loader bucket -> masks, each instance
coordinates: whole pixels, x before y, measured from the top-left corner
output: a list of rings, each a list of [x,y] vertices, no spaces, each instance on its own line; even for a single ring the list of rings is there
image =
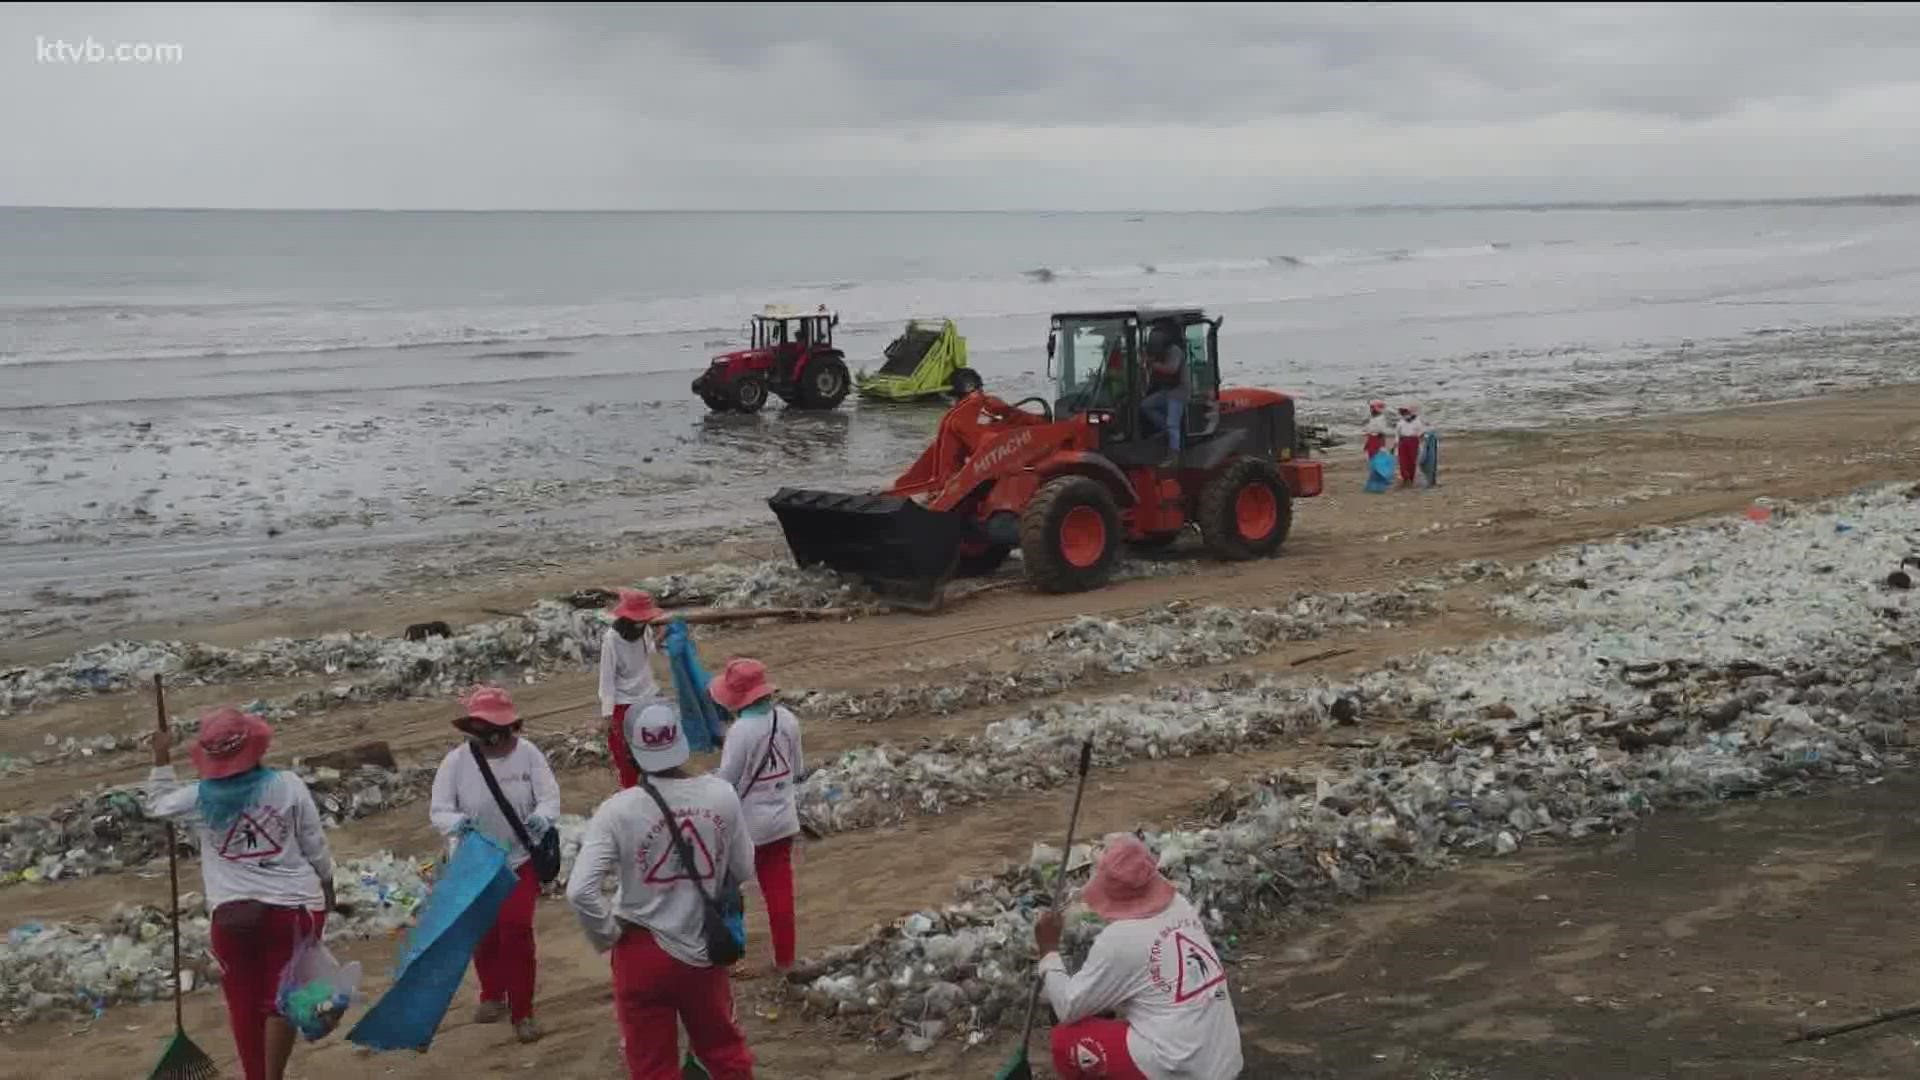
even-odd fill
[[[929,510],[907,498],[893,495],[853,494],[783,488],[767,501],[779,520],[793,557],[800,566],[824,566],[843,574],[856,576],[875,591],[923,611],[939,607],[945,585],[955,571],[967,519],[961,514]]]

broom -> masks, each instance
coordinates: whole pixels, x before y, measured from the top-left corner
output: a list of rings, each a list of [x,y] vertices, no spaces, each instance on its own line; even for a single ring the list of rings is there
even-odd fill
[[[173,825],[169,822],[167,829],[171,905],[173,998],[176,1028],[159,1061],[149,1075],[147,1080],[215,1080],[219,1073],[212,1059],[189,1038],[184,1030],[181,979],[177,839]],[[164,735],[169,727],[161,675],[154,674],[158,732]]]
[[[1027,1009],[1021,1037],[1013,1056],[995,1075],[995,1080],[1034,1080],[1028,1056],[1030,1038],[1043,982],[1042,978],[1036,974]],[[1083,744],[1078,763],[1078,779],[1064,846],[1060,874],[1049,906],[1057,906],[1063,890],[1084,790],[1090,767],[1093,742],[1089,737]]]

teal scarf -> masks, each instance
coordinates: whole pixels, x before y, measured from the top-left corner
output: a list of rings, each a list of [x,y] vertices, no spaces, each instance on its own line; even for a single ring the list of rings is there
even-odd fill
[[[245,809],[257,801],[262,790],[276,775],[274,770],[258,765],[249,771],[218,780],[200,780],[197,791],[197,811],[211,832],[221,833],[229,829]]]

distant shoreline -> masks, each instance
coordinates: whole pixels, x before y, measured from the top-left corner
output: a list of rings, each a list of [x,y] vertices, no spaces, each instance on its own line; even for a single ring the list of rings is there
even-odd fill
[[[1194,215],[1223,216],[1284,214],[1309,216],[1357,213],[1516,212],[1685,210],[1781,207],[1900,207],[1920,205],[1920,193],[1733,199],[1676,199],[1401,203],[1281,206],[1224,210],[1168,209],[1088,210],[1035,208],[1015,209],[874,209],[870,210],[757,208],[741,209],[661,208],[430,208],[131,206],[0,205],[0,211],[111,213],[510,215],[816,215],[820,216],[1031,215],[1109,217],[1151,215]]]

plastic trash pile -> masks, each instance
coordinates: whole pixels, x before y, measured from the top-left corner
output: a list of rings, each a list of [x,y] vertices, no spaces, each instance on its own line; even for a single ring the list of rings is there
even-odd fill
[[[1303,594],[1279,608],[1242,609],[1172,603],[1117,620],[1080,616],[1017,643],[1015,649],[1032,661],[1007,671],[941,669],[937,681],[854,692],[805,692],[794,695],[795,706],[816,715],[875,722],[910,713],[942,715],[970,708],[1007,704],[1053,694],[1104,676],[1225,663],[1258,655],[1284,642],[1310,641],[1345,630],[1388,626],[1431,612],[1431,602],[1420,590],[1400,593]]]
[[[44,814],[23,814],[0,817],[0,885],[80,878],[138,867],[166,853],[166,822],[146,817],[138,786],[124,786],[94,792],[58,806]],[[408,766],[394,771],[366,765],[345,773],[335,769],[295,769],[309,785],[324,825],[330,828],[427,796],[437,763],[432,766]],[[197,850],[197,830],[178,829],[182,852],[190,855]]]
[[[801,820],[821,834],[898,821],[912,814],[931,814],[1012,792],[1052,787],[1070,780],[1078,746],[1089,736],[1095,740],[1095,762],[1108,767],[1131,761],[1229,752],[1268,743],[1279,737],[1331,723],[1331,710],[1340,695],[1315,687],[1266,685],[1236,692],[1173,687],[1150,697],[1121,696],[1080,705],[1054,705],[1035,714],[992,723],[976,736],[943,739],[910,754],[881,746],[856,748],[808,774],[797,792]]]
[[[1881,587],[1888,558],[1920,538],[1920,506],[1880,491],[1758,526],[1720,525],[1642,535],[1557,556],[1529,568],[1542,586],[1501,604],[1509,615],[1560,627],[1540,638],[1414,658],[1327,693],[1368,701],[1368,712],[1403,720],[1376,745],[1334,757],[1310,772],[1277,774],[1212,801],[1213,827],[1148,833],[1165,871],[1195,903],[1230,952],[1234,934],[1366,893],[1467,854],[1507,855],[1540,838],[1569,839],[1621,829],[1653,810],[1747,795],[1804,791],[1813,783],[1910,764],[1908,724],[1920,715],[1913,594]],[[1031,927],[1042,875],[1031,865],[962,886],[954,905],[909,916],[863,944],[831,952],[806,967],[797,994],[815,1011],[851,1016],[916,1050],[949,1033],[976,1037],[1011,1018],[1031,979]],[[1025,749],[1063,777],[1073,756],[1067,746]],[[1083,949],[1093,924],[1070,920],[1069,943]]]
[[[172,947],[168,912],[149,905],[120,905],[101,923],[26,923],[11,930],[0,950],[0,1013],[14,1023],[55,1015],[98,1017],[111,1005],[156,1000],[171,996]],[[421,865],[386,853],[339,863],[334,874],[338,901],[349,912],[330,915],[327,926],[328,940],[384,937],[407,925],[430,887]],[[181,897],[183,989],[189,992],[218,983],[220,972],[209,948],[209,921],[202,895],[188,892]]]
[[[744,564],[717,564],[693,571],[643,579],[633,587],[649,591],[659,603],[669,606],[707,606],[723,608],[795,607],[869,609],[880,606],[874,596],[850,580],[820,568],[801,568],[789,561],[770,560]]]
[[[283,706],[295,712],[313,712],[343,701],[368,701],[426,693],[447,693],[510,668],[533,670],[597,657],[601,628],[596,615],[557,601],[541,601],[521,616],[472,625],[450,637],[414,641],[366,633],[338,633],[315,638],[265,640],[239,650],[181,641],[117,641],[89,648],[53,665],[0,672],[0,714],[88,694],[122,691],[158,672],[173,686],[219,684],[248,679],[351,673],[355,679],[294,697]]]
[[[1105,673],[1124,674],[1153,669],[1222,663],[1266,652],[1280,642],[1314,640],[1340,631],[1384,627],[1428,613],[1432,607],[1421,597],[1399,593],[1303,594],[1281,609],[1252,609],[1170,604],[1119,621],[1083,615],[1017,647],[1024,654],[1093,664]]]

